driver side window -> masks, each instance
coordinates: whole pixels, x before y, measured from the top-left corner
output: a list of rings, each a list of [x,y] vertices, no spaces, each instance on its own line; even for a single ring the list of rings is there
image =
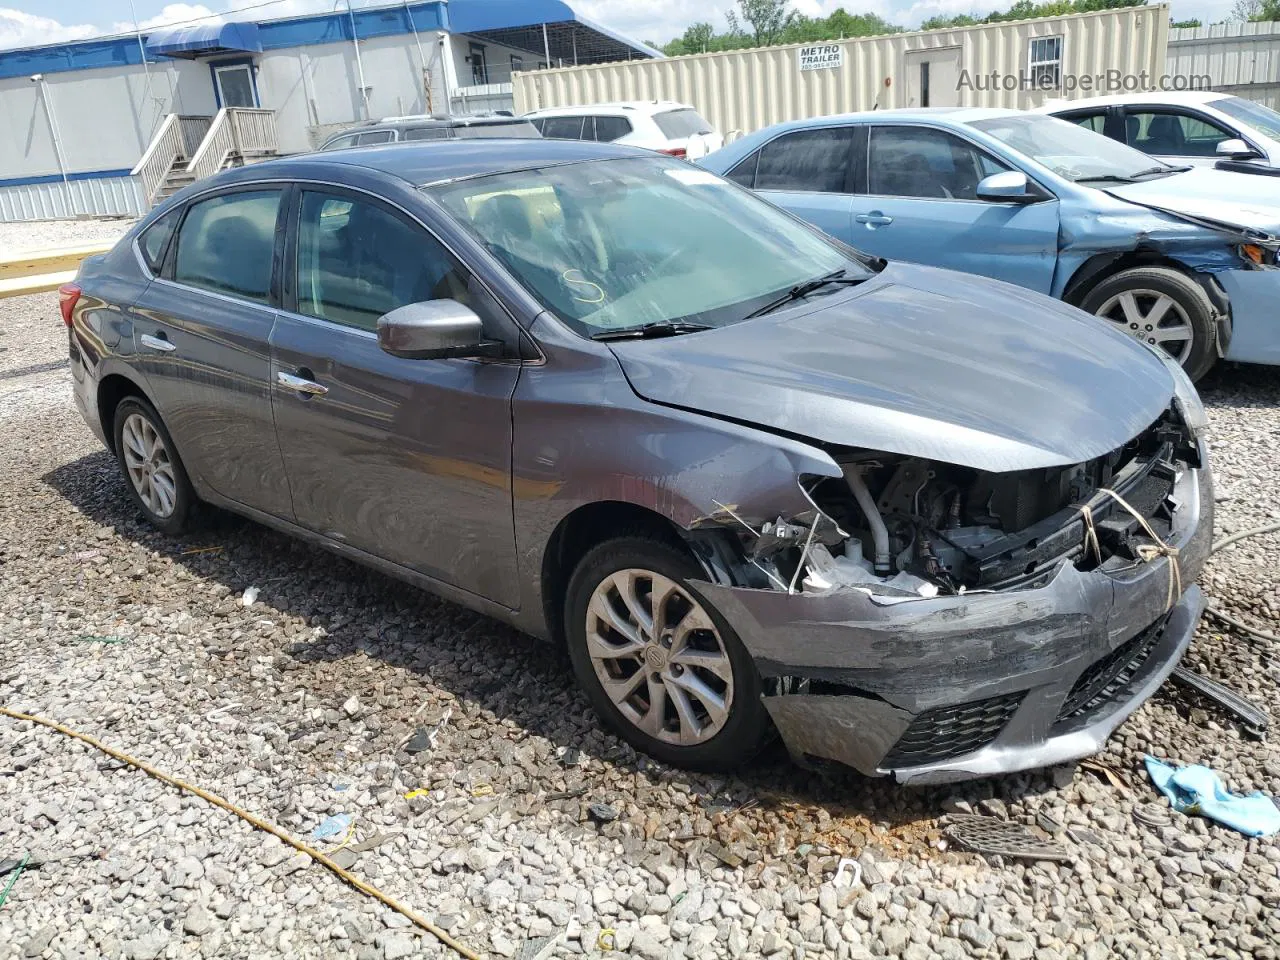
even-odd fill
[[[298,226],[296,268],[297,313],[373,332],[379,316],[410,303],[436,299],[454,299],[468,304],[468,277],[462,265],[422,228],[376,204],[341,195],[303,191]]]
[[[873,195],[936,199],[976,200],[978,183],[987,176],[1009,170],[1007,166],[972,144],[945,131],[924,127],[875,127],[871,131],[868,155],[869,194]]]

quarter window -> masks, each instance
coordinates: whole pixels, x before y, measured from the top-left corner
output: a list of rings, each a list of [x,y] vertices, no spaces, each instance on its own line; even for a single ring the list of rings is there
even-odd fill
[[[1050,36],[1030,39],[1029,46],[1028,66],[1035,89],[1058,89],[1061,85],[1061,69],[1063,46],[1063,36]]]
[[[1129,145],[1147,154],[1174,156],[1214,156],[1218,143],[1234,138],[1234,134],[1201,117],[1156,110],[1126,112],[1126,134]]]
[[[458,262],[426,231],[376,204],[320,192],[304,191],[299,219],[296,269],[298,313],[369,331],[375,331],[378,317],[406,304],[436,299],[468,301],[466,273]]]
[[[726,178],[749,189],[754,188],[757,165],[760,153],[756,151],[740,162],[730,171],[726,174]]]
[[[762,147],[756,172],[755,189],[762,190],[837,193],[847,192],[853,128],[845,126],[802,130],[781,136]]]
[[[1009,169],[975,146],[945,131],[922,127],[881,127],[872,129],[868,157],[869,193],[875,195],[943,199],[976,199],[978,183],[985,177]]]
[[[378,144],[389,142],[394,139],[394,132],[390,130],[380,130],[363,133],[358,136],[356,142],[358,146]]]
[[[166,249],[179,219],[180,209],[175,209],[161,217],[148,227],[141,237],[139,245],[143,258],[152,274],[160,274]]]
[[[602,142],[611,142],[632,133],[632,125],[626,118],[615,116],[595,116],[595,140]]]
[[[277,189],[226,194],[192,204],[178,233],[174,277],[177,282],[266,303],[269,297],[275,230],[281,194]]]
[[[325,151],[341,149],[353,146],[356,142],[356,135],[346,135],[331,141],[322,148]]]

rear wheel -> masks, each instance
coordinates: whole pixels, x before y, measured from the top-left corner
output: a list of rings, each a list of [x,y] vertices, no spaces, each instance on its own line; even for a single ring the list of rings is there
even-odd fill
[[[762,701],[759,675],[745,649],[724,619],[689,588],[687,581],[702,576],[696,562],[673,546],[648,538],[626,537],[609,541],[589,551],[576,568],[567,590],[565,623],[570,655],[578,681],[605,722],[636,748],[675,766],[709,770],[733,769],[752,757],[765,740],[770,725]]]
[[[1193,379],[1203,376],[1216,361],[1216,320],[1214,308],[1203,288],[1193,279],[1180,271],[1166,267],[1138,267],[1125,270],[1105,279],[1081,300],[1081,308],[1110,321],[1129,336],[1157,347],[1179,362]]]
[[[117,406],[114,418],[114,436],[117,458],[133,499],[151,524],[168,534],[179,534],[185,527],[196,498],[180,458],[162,420],[150,404],[138,397],[127,397]]]

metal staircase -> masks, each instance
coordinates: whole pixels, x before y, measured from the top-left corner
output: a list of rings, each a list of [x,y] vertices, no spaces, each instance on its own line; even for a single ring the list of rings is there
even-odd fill
[[[139,179],[148,206],[155,205],[194,182],[226,168],[260,161],[278,155],[278,141],[274,110],[224,107],[214,117],[168,115],[131,174]]]

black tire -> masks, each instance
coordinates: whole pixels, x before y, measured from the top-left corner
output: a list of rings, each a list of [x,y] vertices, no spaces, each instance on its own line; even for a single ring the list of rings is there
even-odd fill
[[[177,535],[187,528],[197,499],[184,466],[163,420],[149,403],[140,397],[130,396],[121,401],[115,411],[113,422],[113,439],[117,459],[127,491],[135,504],[151,524],[166,534]],[[150,506],[136,487],[126,457],[124,433],[126,422],[134,416],[144,418],[159,437],[172,477],[172,510],[165,515]]]
[[[1145,331],[1117,318],[1123,312],[1114,307],[1106,311],[1113,316],[1105,316],[1102,311],[1109,301],[1123,293],[1136,292],[1142,300],[1142,292],[1167,295],[1181,309],[1191,328],[1191,345],[1182,361],[1182,367],[1194,381],[1204,376],[1217,360],[1217,331],[1216,312],[1206,292],[1193,278],[1173,268],[1152,266],[1126,269],[1104,279],[1085,295],[1080,303],[1081,308],[1110,320],[1119,329],[1136,338]]]
[[[716,609],[697,596],[687,583],[704,575],[695,561],[677,547],[644,536],[625,536],[594,547],[581,559],[570,580],[565,599],[565,631],[569,653],[577,679],[606,725],[639,750],[663,762],[683,768],[721,772],[739,768],[760,750],[772,727],[761,699],[761,682],[757,669],[736,634]],[[730,666],[732,682],[727,714],[718,731],[703,741],[687,745],[667,742],[644,731],[609,698],[588,651],[588,608],[596,588],[616,573],[630,568],[648,571],[673,581],[683,595],[672,600],[682,609],[688,600],[699,605],[713,622]],[[710,631],[701,631],[693,643],[716,645]],[[654,676],[644,658],[640,657],[636,670]],[[673,701],[668,700],[672,721],[678,724]],[[715,677],[699,672],[714,685]],[[669,664],[663,670],[678,669]],[[693,701],[700,710],[701,701]]]

